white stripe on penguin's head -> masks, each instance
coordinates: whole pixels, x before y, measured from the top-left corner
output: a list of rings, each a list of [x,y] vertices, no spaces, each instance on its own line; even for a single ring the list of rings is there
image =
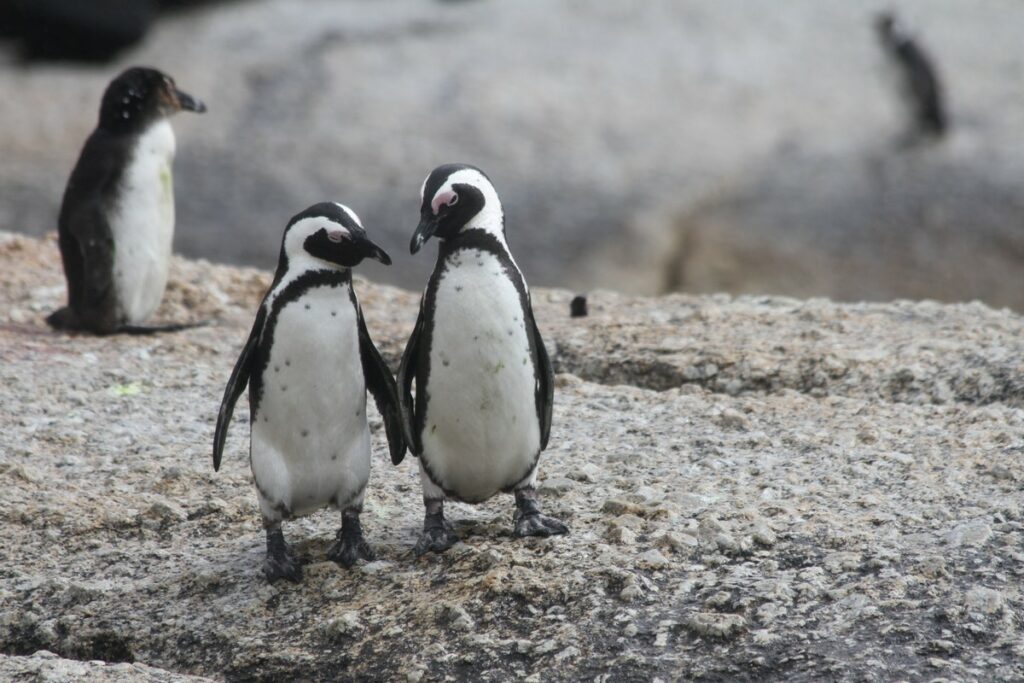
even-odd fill
[[[352,209],[345,205],[338,202],[333,202],[336,206],[340,208],[352,221],[358,227],[362,228],[363,226],[359,217]]]
[[[326,231],[329,240],[333,242],[339,242],[345,239],[351,239],[351,233],[348,228],[324,216],[314,216],[301,219],[291,225],[285,237],[284,249],[289,261],[289,268],[307,269],[311,267],[322,267],[318,259],[314,259],[305,249],[305,244],[307,239],[321,230]]]

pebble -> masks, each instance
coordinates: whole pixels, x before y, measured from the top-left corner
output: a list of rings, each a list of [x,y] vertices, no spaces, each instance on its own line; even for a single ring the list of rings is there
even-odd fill
[[[976,587],[969,590],[965,597],[964,604],[968,609],[985,614],[992,614],[1002,611],[1005,601],[1003,594],[997,590],[985,587]]]
[[[944,539],[947,544],[954,547],[958,547],[963,545],[976,546],[982,545],[991,537],[992,533],[991,526],[983,521],[974,521],[959,525],[954,528],[945,534]]]
[[[631,584],[624,587],[619,594],[619,598],[624,601],[631,601],[639,598],[642,594],[642,590],[638,584]]]
[[[327,622],[323,629],[325,636],[334,641],[338,641],[343,640],[363,630],[363,626],[356,611],[348,611],[343,613],[338,617]]]
[[[604,470],[593,463],[585,462],[569,474],[570,478],[583,482],[596,482],[604,476]]]
[[[698,539],[694,536],[686,533],[679,533],[672,531],[667,531],[651,540],[656,547],[666,549],[675,552],[681,552],[699,545]]]
[[[721,426],[728,429],[732,429],[745,430],[749,428],[749,420],[747,416],[733,408],[725,408],[719,415],[716,421]]]
[[[539,487],[539,492],[543,495],[550,495],[559,496],[573,489],[576,485],[571,479],[563,477],[553,477],[544,480]]]
[[[637,559],[637,565],[652,569],[661,569],[671,564],[669,560],[657,549],[650,549],[640,554]]]
[[[621,545],[633,545],[636,541],[637,537],[634,531],[627,527],[623,526],[614,526],[610,528],[608,535],[609,540]]]
[[[691,615],[684,620],[683,624],[693,635],[716,637],[721,638],[736,635],[744,629],[746,623],[744,618],[740,615],[734,614],[723,614],[712,612],[700,612]]]

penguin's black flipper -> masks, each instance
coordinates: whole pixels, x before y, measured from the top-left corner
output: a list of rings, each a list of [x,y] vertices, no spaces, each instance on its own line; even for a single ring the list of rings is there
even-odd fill
[[[409,448],[417,458],[422,452],[422,444],[419,439],[416,427],[415,410],[412,392],[412,385],[417,373],[417,365],[420,337],[424,324],[423,308],[422,304],[413,330],[402,357],[397,380],[400,397],[401,422]]]
[[[215,432],[213,447],[213,463],[215,471],[219,470],[224,445],[228,429],[236,402],[248,384],[252,370],[260,337],[264,327],[266,317],[265,306],[261,304],[248,339],[234,367],[226,387],[219,411]]]
[[[357,304],[358,332],[363,372],[367,388],[373,396],[378,409],[384,421],[392,463],[397,465],[405,458],[406,446],[397,387],[390,370],[380,355],[369,334],[361,310]]]
[[[98,334],[106,334],[115,331],[116,306],[113,278],[115,256],[112,233],[105,212],[98,202],[90,201],[77,207],[75,211],[61,216],[59,238],[63,264],[68,285],[69,313],[62,315],[55,314],[46,320],[57,329],[84,330]]]
[[[548,442],[552,420],[554,379],[553,369],[542,338],[533,316],[532,307],[529,311],[529,323],[532,328],[533,339],[537,357],[537,369],[538,381],[535,394],[537,412],[540,424],[541,440],[541,450],[545,449]]]

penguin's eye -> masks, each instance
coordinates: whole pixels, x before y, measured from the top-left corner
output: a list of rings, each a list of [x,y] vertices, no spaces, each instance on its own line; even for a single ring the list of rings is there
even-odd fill
[[[457,193],[453,193],[447,202],[447,204],[449,207],[453,206],[457,204],[459,200],[459,196]]]
[[[323,228],[326,232],[328,240],[335,243],[340,243],[350,234],[347,230],[341,229],[333,229]]]

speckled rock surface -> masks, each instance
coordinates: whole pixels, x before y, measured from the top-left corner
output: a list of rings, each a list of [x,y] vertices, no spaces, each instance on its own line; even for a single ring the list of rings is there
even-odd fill
[[[86,681],[90,683],[198,683],[209,682],[209,678],[178,674],[137,663],[108,663],[100,660],[84,661],[64,659],[51,652],[42,650],[30,656],[8,656],[0,654],[0,679],[13,683],[72,683]]]
[[[450,506],[462,541],[441,557],[410,554],[422,518],[415,462],[390,467],[374,413],[375,456],[363,525],[379,559],[347,571],[323,559],[339,520],[328,511],[287,525],[286,533],[309,559],[302,585],[266,585],[260,573],[263,537],[245,456],[245,420],[234,423],[221,472],[211,471],[210,442],[221,392],[270,274],[178,259],[160,320],[215,318],[215,325],[181,334],[101,339],[52,334],[40,320],[64,296],[55,241],[0,237],[0,453],[0,676],[67,681],[45,671],[88,667],[113,680],[176,680],[168,672],[227,680],[563,680],[742,679],[773,680],[1019,680],[1024,674],[1024,510],[1024,422],[1020,383],[1024,320],[978,305],[911,304],[836,305],[826,301],[679,296],[648,300],[596,292],[588,319],[568,318],[568,291],[535,290],[538,320],[558,365],[554,431],[540,471],[543,504],[573,528],[569,537],[520,541],[511,537],[511,502],[506,495],[480,506]],[[393,363],[415,318],[418,295],[360,280],[356,285],[372,332]]]

